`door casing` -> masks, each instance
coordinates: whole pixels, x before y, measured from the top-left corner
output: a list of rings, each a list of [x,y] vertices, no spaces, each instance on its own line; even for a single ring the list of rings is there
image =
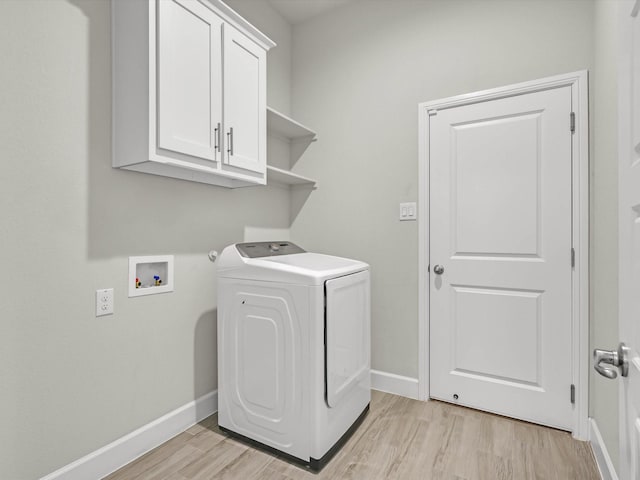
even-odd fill
[[[588,71],[583,70],[575,72],[422,103],[418,104],[419,146],[419,206],[418,210],[419,244],[419,398],[426,401],[429,397],[429,305],[428,270],[429,261],[429,145],[430,141],[429,116],[438,110],[566,86],[571,86],[572,108],[575,115],[575,131],[572,137],[572,225],[572,242],[575,253],[575,264],[572,274],[572,382],[575,386],[575,399],[572,434],[576,439],[587,440],[589,433],[588,410],[589,341],[589,136],[588,113]],[[567,129],[571,125],[567,118]]]

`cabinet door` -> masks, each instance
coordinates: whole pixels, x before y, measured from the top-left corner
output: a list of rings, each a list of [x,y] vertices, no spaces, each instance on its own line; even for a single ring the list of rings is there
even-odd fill
[[[230,25],[224,25],[224,102],[226,141],[225,163],[235,167],[262,173],[266,171],[266,52]]]
[[[214,161],[220,161],[222,136],[220,131],[222,94],[222,21],[210,10],[196,0],[157,0],[157,56],[158,60],[157,75],[157,99],[158,147],[193,156]]]

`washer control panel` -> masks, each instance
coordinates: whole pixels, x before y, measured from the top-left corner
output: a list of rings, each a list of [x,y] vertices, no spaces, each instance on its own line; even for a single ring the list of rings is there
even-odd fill
[[[300,253],[305,253],[305,250],[290,242],[286,241],[271,241],[269,242],[239,243],[236,247],[241,256],[248,258],[256,258],[272,256],[286,255]]]

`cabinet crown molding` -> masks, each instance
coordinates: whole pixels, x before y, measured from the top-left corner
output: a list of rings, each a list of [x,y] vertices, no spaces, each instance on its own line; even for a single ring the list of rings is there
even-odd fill
[[[276,43],[264,34],[234,10],[221,0],[198,0],[204,5],[212,10],[218,15],[222,17],[226,22],[231,24],[242,31],[267,51],[276,46]]]

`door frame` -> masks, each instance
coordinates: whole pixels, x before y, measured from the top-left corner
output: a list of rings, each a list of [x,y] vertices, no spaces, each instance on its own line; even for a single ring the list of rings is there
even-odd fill
[[[575,388],[575,399],[572,434],[576,439],[587,440],[589,433],[588,408],[588,382],[590,361],[589,350],[589,135],[588,112],[588,70],[579,71],[422,103],[418,105],[419,144],[418,148],[419,188],[418,228],[419,232],[419,350],[418,387],[420,400],[429,399],[429,291],[429,275],[427,271],[429,263],[429,168],[430,162],[429,149],[430,137],[429,116],[439,110],[566,86],[571,86],[572,104],[575,115],[575,131],[572,139],[572,242],[575,253],[575,265],[572,271],[572,375]],[[567,118],[567,128],[571,125]]]

